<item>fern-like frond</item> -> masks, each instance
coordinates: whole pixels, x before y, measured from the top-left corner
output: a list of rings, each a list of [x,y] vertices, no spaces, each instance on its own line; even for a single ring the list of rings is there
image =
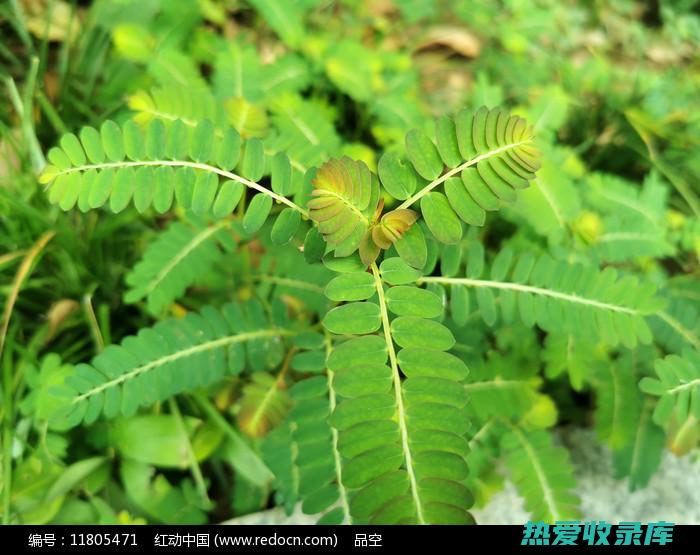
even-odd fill
[[[671,352],[680,353],[689,347],[700,350],[700,315],[696,303],[671,296],[665,310],[658,313],[651,321],[651,325],[655,340],[660,343]]]
[[[650,172],[642,187],[616,176],[599,173],[591,174],[584,188],[586,202],[595,208],[602,218],[598,220],[597,226],[601,228],[590,236],[592,254],[599,260],[604,261],[619,262],[642,256],[662,257],[674,254],[676,248],[671,243],[668,234],[666,214],[668,187],[661,182],[659,175],[655,172]]]
[[[483,247],[478,243],[472,243],[467,257],[466,278],[448,277],[423,277],[417,283],[434,283],[450,285],[452,301],[450,306],[456,321],[460,321],[460,313],[469,311],[472,294],[484,320],[489,325],[493,325],[498,319],[497,297],[503,321],[508,323],[518,319],[528,326],[537,325],[547,331],[601,339],[612,345],[620,343],[632,349],[638,341],[650,343],[652,336],[644,317],[657,312],[664,302],[655,295],[655,286],[651,283],[642,283],[634,276],[619,276],[615,269],[608,267],[601,271],[591,267],[557,261],[545,254],[537,258],[528,252],[515,259],[510,248],[504,248],[493,261],[489,278],[484,280],[485,268]]]
[[[497,376],[493,379],[468,383],[464,386],[470,400],[469,410],[481,419],[485,420],[492,416],[508,416],[521,415],[531,408],[537,399],[537,382],[521,379],[503,379]]]
[[[213,70],[212,81],[213,89],[217,97],[222,98],[233,96],[244,98],[251,101],[257,101],[265,96],[259,82],[255,77],[256,72],[260,72],[261,61],[254,46],[241,44],[235,41],[227,41],[225,48],[219,49],[213,63]]]
[[[630,182],[612,174],[594,173],[589,177],[584,188],[586,201],[597,210],[607,214],[615,214],[627,221],[643,220],[647,226],[655,227],[663,225],[667,202],[668,188],[660,182],[660,178],[657,172],[652,171],[645,180],[644,184],[641,188],[635,183]]]
[[[336,284],[333,289],[333,297],[340,300],[376,297],[378,304],[371,301],[349,302],[331,311],[323,322],[330,332],[362,335],[335,346],[326,364],[334,376],[332,387],[339,398],[330,422],[338,432],[338,445],[342,460],[342,483],[351,491],[350,510],[356,522],[409,523],[473,523],[468,511],[473,498],[464,484],[467,474],[465,459],[468,448],[464,437],[467,427],[465,411],[466,394],[460,382],[468,372],[462,360],[446,352],[455,344],[449,329],[431,318],[438,316],[440,303],[433,294],[414,287],[392,287],[385,291],[377,265],[372,263],[373,292],[369,286],[358,291],[357,283],[366,280],[361,273],[353,274],[344,286]],[[368,335],[381,329],[381,335]]]
[[[519,191],[517,199],[509,209],[503,213],[505,217],[520,225],[523,221],[530,225],[536,233],[547,238],[550,245],[560,243],[570,232],[581,209],[580,189],[569,171],[567,161],[571,159],[571,153],[565,149],[547,146],[542,161],[542,165],[530,187]]]
[[[592,249],[593,256],[599,260],[609,262],[619,262],[642,256],[660,258],[675,255],[675,247],[667,240],[665,228],[646,224],[645,220],[640,219],[631,223],[615,216],[611,216],[604,221],[604,231],[596,237]]]
[[[142,406],[147,406],[181,392],[212,383],[227,375],[240,373],[244,367],[260,370],[278,365],[282,357],[282,338],[294,333],[278,323],[271,323],[259,302],[249,301],[242,305],[229,303],[219,311],[207,306],[199,313],[190,313],[180,320],[166,320],[126,338],[118,345],[109,346],[88,364],[79,364],[55,393],[63,402],[51,419],[66,427],[93,422],[102,414],[108,419],[119,415],[132,415]]]
[[[599,438],[607,443],[612,450],[618,450],[626,446],[635,435],[639,421],[642,402],[641,395],[635,386],[637,379],[634,368],[619,361],[607,363],[594,381],[596,394],[596,426]]]
[[[397,208],[405,209],[420,201],[422,215],[435,238],[442,243],[457,243],[462,235],[461,220],[471,225],[483,225],[486,211],[498,210],[503,204],[515,201],[517,189],[526,188],[540,166],[538,150],[533,146],[533,130],[523,118],[510,115],[505,109],[480,107],[474,114],[466,109],[453,118],[445,116],[435,120],[435,143],[422,131],[415,129],[406,134],[406,156],[410,166],[395,152],[386,153],[380,161],[378,169],[382,184],[397,199],[407,199]],[[444,184],[445,194],[434,190]]]
[[[263,107],[238,97],[229,98],[224,101],[218,99],[207,89],[194,89],[177,85],[169,85],[165,87],[157,87],[148,91],[142,90],[130,96],[128,102],[130,108],[138,113],[133,117],[138,123],[145,124],[155,118],[168,122],[179,120],[191,127],[195,127],[201,121],[208,120],[212,122],[219,135],[230,125],[244,138],[263,137],[267,134],[268,123],[267,114]]]
[[[700,351],[694,350],[685,350],[683,356],[671,355],[659,360],[655,364],[655,370],[658,378],[645,377],[640,382],[639,386],[643,392],[659,397],[653,416],[654,422],[662,426],[666,426],[674,415],[678,421],[685,421],[689,414],[700,419]]]
[[[624,448],[613,452],[613,465],[615,477],[619,479],[629,477],[629,489],[633,491],[645,487],[660,464],[666,441],[666,433],[652,421],[652,410],[647,406],[642,411],[638,412],[633,434],[628,443]]]
[[[221,252],[217,246],[217,237],[225,233],[225,229],[229,223],[225,221],[207,226],[197,222],[190,225],[175,221],[149,245],[141,259],[126,276],[126,282],[130,288],[124,295],[125,302],[134,303],[146,298],[148,311],[156,315],[184,293],[186,289],[200,276],[208,271],[221,257]]]
[[[470,363],[470,373],[464,385],[465,390],[469,398],[467,409],[469,415],[477,423],[485,422],[492,418],[508,418],[523,417],[537,402],[542,395],[539,391],[542,381],[536,364],[525,364],[510,357],[503,356],[491,351],[483,360]]]
[[[244,386],[236,418],[240,428],[247,436],[255,438],[264,436],[272,429],[282,422],[291,407],[291,400],[285,386],[283,379],[265,372],[256,372],[251,375],[251,381]]]
[[[544,348],[542,352],[542,357],[545,363],[545,374],[548,379],[554,379],[566,371],[568,375],[570,384],[574,390],[581,391],[590,378],[595,375],[598,368],[602,366],[600,354],[596,348],[596,343],[576,335],[564,334],[549,334],[545,340]]]
[[[328,157],[337,155],[340,147],[341,141],[332,121],[324,110],[314,102],[292,94],[283,94],[276,97],[271,101],[270,108],[271,112],[270,119],[276,131],[266,141],[266,146],[274,151],[285,151],[294,162],[296,167],[303,172],[312,167],[320,166]]]
[[[128,97],[128,107],[137,113],[132,118],[140,124],[146,124],[155,119],[161,119],[167,122],[180,120],[192,127],[204,120],[212,121],[216,129],[223,129],[228,123],[228,118],[223,102],[218,99],[206,88],[199,89],[175,84],[156,87],[149,90],[140,90]]]
[[[313,4],[296,0],[249,0],[249,2],[263,17],[265,22],[277,33],[284,43],[293,48],[298,48],[306,36],[303,20],[305,13]]]
[[[549,433],[543,430],[526,431],[512,425],[509,431],[503,437],[502,442],[506,463],[514,483],[525,500],[525,505],[534,521],[540,520],[550,523],[580,518],[579,499],[572,491],[576,484],[567,451],[563,447],[555,446]]]
[[[274,121],[276,131],[268,133],[269,118],[266,110],[259,104],[253,103],[244,98],[235,96],[224,100],[214,96],[208,89],[194,89],[173,85],[154,88],[149,91],[138,91],[129,98],[129,107],[137,113],[133,119],[143,125],[158,118],[167,124],[179,120],[192,129],[205,120],[213,121],[215,135],[221,139],[228,128],[233,127],[243,138],[264,137],[265,155],[270,157],[279,152],[285,152],[289,159],[293,170],[290,184],[294,191],[298,190],[305,173],[310,167],[321,164],[326,157],[326,152],[334,152],[340,141],[331,123],[294,95],[283,95],[273,103],[276,111]],[[310,148],[303,146],[310,137],[314,141]],[[312,135],[295,132],[300,129],[313,131]]]
[[[318,523],[329,524],[352,523],[348,501],[348,494],[342,479],[341,457],[338,445],[338,432],[329,424],[329,418],[336,406],[335,393],[331,386],[335,374],[330,370],[326,376],[317,376],[300,381],[291,388],[290,392],[294,405],[284,425],[269,436],[263,444],[263,452],[277,478],[277,483],[289,507],[298,500],[302,500],[302,511],[308,514],[322,515]]]
[[[39,178],[41,182],[48,185],[49,200],[66,211],[77,205],[81,211],[98,208],[108,203],[113,212],[120,212],[132,203],[140,213],[152,206],[160,214],[170,209],[174,201],[197,214],[212,212],[217,218],[231,214],[241,197],[244,186],[259,193],[251,201],[243,221],[244,229],[250,233],[258,230],[269,214],[273,199],[301,215],[307,211],[284,196],[292,193],[290,160],[281,152],[270,159],[265,153],[262,142],[256,138],[242,143],[239,133],[230,127],[218,137],[212,123],[205,119],[192,128],[178,119],[167,126],[160,120],[154,118],[144,131],[133,121],[127,121],[122,128],[111,121],[104,122],[99,131],[90,127],[82,128],[79,138],[70,133],[61,138],[59,147],[52,148],[48,156],[50,163]],[[271,170],[272,190],[258,184],[267,167]]]
[[[297,427],[294,423],[286,420],[274,429],[261,442],[260,449],[263,460],[272,472],[274,477],[273,487],[277,494],[278,503],[284,506],[288,515],[292,513],[299,498],[299,472],[295,463],[298,452],[298,447],[294,441],[293,430]]]
[[[197,89],[206,88],[206,81],[202,75],[197,63],[183,52],[173,47],[157,48],[152,54],[147,61],[146,70],[153,78],[154,81],[161,85],[165,85],[176,84],[180,86],[189,86]]]
[[[270,297],[281,298],[293,301],[294,305],[305,312],[325,314],[331,304],[324,294],[324,287],[334,274],[322,264],[307,264],[304,255],[294,248],[273,246],[268,249],[268,256],[261,258],[257,272],[251,277],[259,283],[256,288],[259,298],[266,298]]]
[[[467,485],[474,495],[476,505],[480,507],[485,505],[496,491],[502,490],[503,477],[498,471],[498,467],[493,462],[499,458],[500,450],[499,446],[501,429],[496,419],[490,419],[482,425],[471,430],[468,435],[469,439],[469,451],[467,459],[469,470]]]

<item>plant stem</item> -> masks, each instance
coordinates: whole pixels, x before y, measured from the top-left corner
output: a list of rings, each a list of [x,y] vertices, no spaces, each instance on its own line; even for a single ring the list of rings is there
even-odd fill
[[[45,167],[46,163],[45,159],[34,130],[32,102],[39,65],[39,61],[37,57],[32,57],[30,68],[27,75],[27,79],[25,84],[24,97],[21,97],[14,81],[11,77],[6,78],[6,85],[12,104],[20,119],[22,131],[29,150],[33,170],[38,174]]]
[[[10,519],[11,496],[12,480],[12,459],[13,423],[14,417],[12,393],[13,393],[10,357],[6,356],[0,360],[3,366],[2,372],[3,374],[4,411],[3,420],[3,524],[10,524]]]
[[[500,153],[527,143],[531,141],[521,141],[516,143],[508,144],[490,151],[484,153],[448,171],[428,184],[415,194],[398,206],[396,210],[406,209],[419,200],[433,189],[447,180],[451,177],[460,173],[467,168],[477,164],[482,160],[487,159]]]
[[[31,270],[34,260],[54,236],[56,232],[50,231],[43,234],[26,254],[18,269],[8,294],[2,319],[0,326],[0,356],[2,355],[6,336],[8,331],[11,315],[22,285]]]
[[[413,466],[412,457],[408,441],[408,434],[403,401],[401,378],[396,355],[390,330],[390,325],[382,281],[376,262],[372,262],[371,267],[374,278],[376,290],[378,297],[382,321],[382,326],[389,356],[393,378],[393,384],[397,409],[397,414],[406,469],[409,479],[411,492],[416,509],[418,524],[426,524],[423,513],[422,504],[418,493],[417,480]]]
[[[56,132],[60,134],[66,134],[69,130],[54,107],[48,99],[43,91],[37,89],[36,97],[39,104],[44,113]]]
[[[105,345],[95,313],[92,304],[92,294],[85,294],[83,297],[83,305],[90,328],[96,352],[99,353],[103,350]]]
[[[343,523],[352,524],[352,519],[348,499],[347,492],[342,482],[342,469],[341,458],[338,446],[339,441],[339,437],[337,429],[331,425],[333,451],[335,472],[340,494],[340,500],[344,515]],[[326,370],[329,395],[329,414],[332,415],[336,407],[337,403],[335,392],[333,386],[334,372],[327,368]],[[324,329],[326,357],[327,359],[332,350],[332,342],[330,334]]]
[[[429,283],[437,283],[459,285],[463,285],[473,287],[483,287],[508,290],[512,290],[523,293],[530,293],[542,296],[546,296],[573,303],[586,305],[595,308],[635,315],[640,313],[636,310],[619,305],[608,303],[574,295],[537,287],[515,283],[465,278],[451,278],[436,276],[434,277],[424,277],[417,280],[416,284]]]
[[[211,172],[231,180],[236,181],[261,193],[268,195],[276,201],[286,205],[298,212],[307,219],[308,217],[308,211],[287,198],[257,183],[237,174],[207,164],[181,160],[150,160],[148,161],[133,161],[111,162],[96,164],[90,164],[79,166],[56,172],[54,178],[62,175],[94,169],[100,170],[110,168],[138,167],[151,166],[182,167],[188,167],[194,169]]]
[[[171,411],[176,418],[179,427],[185,438],[185,443],[190,465],[190,469],[198,492],[204,503],[209,505],[210,501],[208,496],[207,489],[204,479],[190,440],[189,435],[175,398],[171,397],[169,400],[169,406]]]
[[[141,374],[149,371],[159,366],[206,351],[227,346],[236,343],[258,338],[279,335],[293,335],[293,332],[287,330],[269,329],[236,334],[192,346],[182,350],[147,363],[117,377],[98,386],[92,388],[78,396],[74,397],[73,403],[77,403],[86,399],[105,390],[118,385]]]
[[[255,465],[268,482],[274,478],[274,475],[260,458],[230,424],[204,395],[200,393],[194,393],[192,396],[198,405],[219,429],[224,433],[239,452],[246,458],[248,463]]]

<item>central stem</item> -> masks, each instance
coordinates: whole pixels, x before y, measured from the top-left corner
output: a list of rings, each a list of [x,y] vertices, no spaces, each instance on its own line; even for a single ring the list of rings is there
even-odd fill
[[[86,171],[91,169],[100,170],[111,168],[138,167],[150,166],[161,167],[185,167],[214,173],[230,180],[236,181],[263,194],[270,196],[274,200],[286,205],[291,208],[300,213],[303,217],[308,218],[308,211],[282,195],[280,195],[269,189],[240,175],[230,172],[208,164],[181,160],[150,160],[146,161],[131,161],[107,162],[96,164],[91,164],[74,167],[57,172],[54,177],[66,174]]]
[[[384,334],[389,356],[393,379],[393,384],[398,414],[398,423],[400,431],[402,447],[412,495],[416,509],[418,524],[426,524],[418,491],[417,481],[413,467],[413,463],[408,440],[408,436],[403,401],[401,379],[396,355],[390,330],[390,325],[382,281],[377,265],[373,261],[371,267],[374,278],[376,291],[378,296]]]

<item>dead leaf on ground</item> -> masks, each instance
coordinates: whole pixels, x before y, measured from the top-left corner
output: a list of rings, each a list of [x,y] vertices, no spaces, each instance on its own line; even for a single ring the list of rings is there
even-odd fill
[[[30,32],[39,39],[45,38],[51,41],[61,42],[70,41],[77,36],[80,30],[81,22],[70,3],[62,1],[32,0],[24,0],[22,4],[26,15],[26,25]]]
[[[425,36],[416,47],[416,51],[435,48],[436,47],[445,47],[466,58],[476,58],[480,55],[481,44],[478,38],[473,35],[470,31],[462,27],[452,26],[438,26],[430,29]]]
[[[60,327],[74,312],[78,310],[80,306],[77,301],[70,299],[61,299],[52,304],[47,314],[47,319],[49,327],[45,341],[48,342],[53,338]]]

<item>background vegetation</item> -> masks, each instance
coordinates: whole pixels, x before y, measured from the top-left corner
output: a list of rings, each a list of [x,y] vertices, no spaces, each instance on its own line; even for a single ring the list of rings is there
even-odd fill
[[[428,242],[422,282],[439,301],[439,318],[456,338],[455,352],[469,367],[463,436],[469,441],[469,476],[459,478],[482,504],[511,476],[534,518],[551,520],[578,516],[572,471],[557,431],[566,426],[592,427],[613,452],[616,475],[632,488],[645,487],[666,447],[680,456],[695,448],[700,437],[700,288],[698,284],[700,140],[699,82],[700,4],[695,0],[607,1],[513,0],[462,2],[419,0],[137,0],[95,1],[10,0],[0,5],[0,68],[4,98],[0,105],[0,287],[5,304],[0,325],[0,365],[2,369],[2,518],[5,523],[215,522],[280,504],[291,510],[301,498],[308,513],[326,513],[326,521],[347,520],[328,497],[305,490],[304,468],[316,467],[292,448],[305,440],[301,400],[329,394],[297,386],[325,373],[332,340],[319,322],[348,293],[326,289],[338,265],[306,262],[300,251],[306,234],[268,220],[247,192],[231,217],[179,205],[170,211],[149,199],[112,198],[105,208],[89,211],[90,199],[56,199],[37,178],[47,164],[61,165],[49,151],[64,134],[111,119],[121,124],[182,121],[189,127],[209,119],[208,136],[223,140],[230,127],[270,157],[259,173],[268,176],[273,152],[285,151],[293,169],[290,185],[261,180],[275,190],[297,190],[316,166],[342,154],[364,162],[374,172],[383,152],[402,152],[405,133],[415,128],[434,134],[433,116],[502,105],[532,123],[543,158],[536,180],[500,211],[486,214],[484,225],[460,226],[459,238],[444,240],[421,220]],[[91,374],[82,363],[114,362],[112,346],[146,328],[200,331],[216,321],[212,305],[242,334],[271,327],[295,329],[293,336],[260,335],[221,358],[200,358],[173,369],[167,396],[146,406],[139,391],[124,391],[119,407],[89,406],[71,422],[53,417],[65,379],[78,391]],[[603,296],[628,308],[634,318],[592,317],[548,301],[535,306],[487,287],[452,284],[442,278],[520,282],[517,261],[526,256],[546,260],[532,286]],[[402,192],[384,181],[386,207],[397,208]],[[353,422],[347,411],[333,421],[341,429]],[[145,347],[132,339],[124,343],[137,356]],[[343,335],[342,327],[330,320],[325,327]]]

